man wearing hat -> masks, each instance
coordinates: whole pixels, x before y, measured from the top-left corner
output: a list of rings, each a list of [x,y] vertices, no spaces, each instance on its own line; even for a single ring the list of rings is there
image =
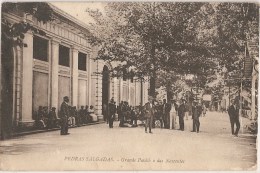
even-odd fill
[[[66,135],[70,134],[68,132],[68,123],[69,111],[70,113],[69,108],[69,104],[68,106],[69,101],[69,97],[67,96],[66,95],[63,99],[63,104],[62,102],[60,111],[61,119],[61,130],[60,134],[62,135]]]
[[[200,109],[198,105],[198,101],[195,100],[193,103],[192,110],[193,127],[193,131],[191,132],[195,132],[199,133],[200,122],[199,119],[201,113]]]
[[[232,105],[229,107],[228,112],[230,118],[231,128],[232,135],[235,135],[237,138],[238,134],[240,128],[239,113],[239,104],[238,100],[236,103],[234,99],[232,99],[231,102]],[[236,131],[234,131],[234,125],[236,125]]]
[[[155,110],[155,106],[153,104],[153,98],[154,97],[150,96],[148,98],[148,104],[147,102],[144,106],[145,117],[146,121],[145,126],[145,133],[147,133],[147,126],[149,126],[149,133],[152,133],[151,129],[152,127],[153,119]]]
[[[116,111],[116,107],[113,97],[112,97],[109,104],[108,105],[108,114],[109,128],[113,128],[113,123]]]
[[[169,130],[170,124],[170,115],[171,105],[168,100],[168,102],[166,102],[166,99],[163,99],[162,109],[163,119],[164,128],[166,129],[167,127]]]
[[[184,122],[185,110],[184,99],[181,99],[180,102],[180,106],[178,107],[178,111],[179,121],[180,129],[178,129],[184,131]]]

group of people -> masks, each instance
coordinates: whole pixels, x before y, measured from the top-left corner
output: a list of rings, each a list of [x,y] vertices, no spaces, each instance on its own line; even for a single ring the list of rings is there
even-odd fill
[[[103,107],[103,108],[105,116],[105,122],[106,120],[109,125],[109,128],[113,128],[113,123],[116,118],[116,115],[118,115],[118,120],[120,121],[119,126],[120,127],[126,127],[125,123],[128,122],[131,126],[132,127],[137,127],[137,116],[138,116],[140,111],[138,107],[134,107],[129,105],[128,102],[124,101],[120,101],[122,102],[117,106],[116,105],[116,101],[115,103],[114,98],[111,98],[110,102],[108,104],[108,108],[105,103]]]
[[[133,107],[129,106],[127,102],[121,102],[117,107],[113,97],[110,101],[105,111],[107,112],[107,121],[109,125],[109,128],[113,128],[113,123],[115,119],[116,113],[118,113],[119,125],[120,127],[124,127],[125,120],[130,118],[130,124],[137,126],[137,122],[138,116],[144,118],[145,122],[145,130],[146,134],[149,127],[149,133],[152,133],[152,128],[155,124],[155,120],[160,120],[161,128],[172,129],[176,129],[176,117],[179,116],[179,130],[184,131],[184,118],[188,119],[189,110],[185,99],[181,99],[179,106],[174,99],[166,103],[166,99],[163,100],[163,103],[159,103],[151,96],[149,96],[148,101],[144,106]],[[73,107],[69,106],[69,99],[66,95],[62,104],[61,103],[60,115],[61,135],[65,135],[69,134],[68,129],[69,125],[73,126],[91,122],[92,121],[97,121],[97,117],[94,113],[93,106],[87,107],[81,106],[81,110],[77,111],[75,106]],[[46,107],[39,107],[37,122],[39,124],[43,127],[53,127],[57,125],[57,118],[54,106],[48,114]],[[201,116],[205,116],[207,109],[205,105],[199,105],[198,101],[194,100],[192,106],[191,112],[193,121],[193,128],[192,132],[196,132],[199,133],[200,129],[200,123],[199,119]],[[232,104],[229,108],[228,112],[229,114],[232,132],[233,135],[237,136],[240,128],[239,115],[239,107],[233,99]],[[236,125],[236,131],[234,131],[234,125]]]
[[[42,129],[61,128],[61,134],[63,135],[68,134],[68,127],[72,127],[84,125],[93,122],[98,121],[97,115],[94,114],[94,108],[91,104],[90,108],[87,104],[85,107],[83,105],[78,111],[76,107],[77,106],[70,106],[69,103],[69,97],[65,96],[63,99],[63,102],[60,109],[59,116],[57,116],[56,109],[55,107],[52,107],[50,111],[48,113],[48,107],[39,106],[39,108],[35,118],[36,126],[37,128]]]
[[[54,128],[59,126],[58,118],[56,114],[56,108],[54,107],[52,107],[50,111],[48,111],[48,107],[44,106],[43,108],[43,106],[39,106],[39,108],[35,118],[36,126],[36,127],[40,129],[45,128],[49,129]]]
[[[137,120],[145,120],[145,131],[146,133],[149,126],[149,132],[152,133],[151,130],[155,125],[156,121],[160,121],[160,127],[167,129],[177,129],[177,115],[179,118],[179,130],[184,131],[184,120],[185,116],[187,121],[189,114],[189,109],[185,99],[180,100],[179,106],[174,99],[168,102],[167,103],[165,98],[162,103],[156,101],[153,97],[149,96],[149,102],[142,106],[140,105],[136,107],[129,106],[128,102],[122,101],[118,106],[112,97],[108,105],[103,106],[103,109],[106,115],[107,119],[107,123],[109,124],[109,128],[113,128],[113,122],[115,118],[118,113],[119,127],[126,127],[125,123],[127,122],[133,127],[137,127]],[[200,123],[199,118],[201,116],[205,116],[206,112],[206,108],[204,104],[200,106],[197,101],[193,102],[192,110],[193,128],[193,132],[199,132]]]
[[[178,105],[175,100],[172,100],[168,102],[167,103],[165,98],[162,103],[156,104],[153,97],[149,95],[148,101],[149,102],[145,104],[144,109],[146,121],[145,127],[145,131],[147,134],[147,130],[149,126],[149,133],[153,133],[152,132],[151,130],[154,125],[154,118],[161,121],[160,122],[162,128],[171,129],[176,129],[177,121],[176,123],[177,117],[178,115],[179,119],[179,130],[184,131],[184,118],[188,119],[189,110],[187,105],[186,100],[182,99],[180,100],[180,104]],[[193,129],[192,132],[195,132],[199,133],[200,124],[199,117],[206,114],[206,109],[205,105],[202,106],[197,103],[199,102],[195,100],[193,103],[192,108]]]

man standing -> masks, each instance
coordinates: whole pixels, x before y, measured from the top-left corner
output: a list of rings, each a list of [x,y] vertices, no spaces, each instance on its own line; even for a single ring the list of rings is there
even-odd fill
[[[127,106],[126,106],[125,102],[122,102],[120,109],[120,114],[121,112],[119,127],[124,127],[124,119],[126,115],[127,110]]]
[[[185,109],[184,100],[179,101],[181,102],[179,108],[178,106],[178,111],[179,121],[180,129],[178,129],[184,131],[184,123]]]
[[[233,136],[234,134],[237,138],[240,127],[239,114],[239,108],[238,104],[235,104],[235,100],[233,99],[231,103],[233,104],[229,107],[228,112],[230,119],[232,134]],[[234,133],[234,124],[236,124],[236,130]]]
[[[153,98],[154,97],[150,96],[148,98],[148,104],[147,102],[144,106],[145,116],[146,121],[145,126],[145,133],[147,133],[147,126],[149,126],[149,133],[152,133],[151,129],[152,127],[154,112],[155,112],[153,102],[152,104],[153,100]]]
[[[118,117],[118,121],[122,120],[121,119],[122,114],[121,110],[122,104],[123,106],[123,101],[121,101],[121,102],[117,108]]]
[[[113,123],[116,111],[116,105],[114,103],[113,97],[110,101],[110,103],[108,105],[108,112],[109,110],[108,114],[109,128],[113,128]]]
[[[200,125],[199,117],[201,113],[200,109],[198,105],[198,102],[196,101],[194,101],[194,105],[192,107],[192,111],[193,127],[193,131],[191,132],[195,132],[199,133],[199,129]]]
[[[185,116],[187,121],[188,120],[189,112],[189,108],[188,104],[186,100],[184,100],[185,112]]]
[[[164,99],[163,102],[163,109],[164,123],[164,128],[167,129],[165,128],[169,129],[170,127],[170,117],[171,105],[168,101],[166,104],[166,99]]]
[[[167,126],[167,122],[166,109],[167,106],[166,99],[163,99],[162,110],[162,111],[163,125],[165,129]]]
[[[69,104],[68,106],[69,101],[69,97],[67,96],[66,95],[63,99],[63,103],[61,105],[60,116],[61,114],[61,130],[60,134],[62,135],[66,135],[70,134],[68,132],[68,125],[69,109]]]

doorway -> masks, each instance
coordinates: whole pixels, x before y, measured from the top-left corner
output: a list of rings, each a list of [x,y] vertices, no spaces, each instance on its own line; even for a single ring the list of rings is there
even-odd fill
[[[103,67],[102,78],[102,113],[104,117],[104,121],[107,121],[107,113],[108,113],[107,111],[109,99],[110,79],[109,70],[107,66],[106,65]]]

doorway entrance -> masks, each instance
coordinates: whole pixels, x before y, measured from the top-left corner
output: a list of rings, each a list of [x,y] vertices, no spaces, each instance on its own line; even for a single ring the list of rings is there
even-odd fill
[[[109,97],[109,93],[110,79],[109,70],[107,66],[106,65],[103,67],[102,78],[102,113],[104,117],[104,121],[107,121],[108,113],[107,109],[108,107]]]

